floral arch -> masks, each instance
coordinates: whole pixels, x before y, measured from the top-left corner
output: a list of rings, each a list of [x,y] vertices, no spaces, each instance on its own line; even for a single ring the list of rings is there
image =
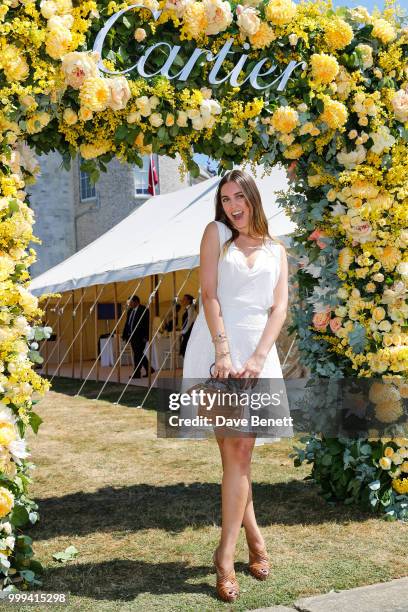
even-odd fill
[[[35,395],[48,387],[31,367],[39,359],[37,343],[50,331],[39,326],[41,311],[27,288],[34,252],[29,249],[33,219],[24,187],[34,180],[38,167],[29,147],[40,153],[59,150],[66,166],[79,150],[85,161],[83,168],[95,178],[113,156],[140,165],[142,153],[152,152],[173,156],[180,153],[185,170],[198,172],[191,152],[200,152],[219,160],[223,170],[246,161],[270,167],[278,162],[291,167],[297,179],[282,201],[299,228],[294,241],[302,265],[297,276],[303,304],[294,308],[294,321],[305,363],[317,376],[353,376],[388,375],[393,378],[392,397],[384,396],[378,410],[399,412],[408,393],[404,380],[408,366],[408,28],[391,3],[383,13],[370,14],[364,9],[332,9],[329,1],[296,3],[291,0],[243,0],[242,5],[220,0],[145,0],[137,2],[49,0],[2,0],[0,11],[1,158],[0,163],[0,400],[0,568],[9,589],[17,575],[27,583],[33,583],[38,566],[31,559],[31,540],[19,530],[28,522],[37,520],[36,506],[27,498],[29,471],[23,433],[30,424],[36,430],[41,421],[32,410]],[[390,518],[407,516],[408,484],[408,439],[371,440],[364,445],[330,448],[330,441],[311,439],[297,459],[314,462],[314,474],[327,490],[352,501],[369,500],[374,508],[384,507]],[[335,479],[347,469],[351,475],[340,487]],[[355,462],[343,463],[344,447]],[[355,466],[367,464],[365,480]]]

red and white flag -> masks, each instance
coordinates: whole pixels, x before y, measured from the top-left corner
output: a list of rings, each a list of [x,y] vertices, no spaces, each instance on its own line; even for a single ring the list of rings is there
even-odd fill
[[[156,191],[155,187],[158,183],[159,182],[158,175],[155,164],[154,159],[152,154],[150,157],[149,176],[148,193],[154,196]]]

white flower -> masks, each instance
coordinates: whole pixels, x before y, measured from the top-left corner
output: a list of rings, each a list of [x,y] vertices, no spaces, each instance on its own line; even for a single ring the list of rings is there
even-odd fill
[[[337,155],[337,161],[347,169],[349,170],[353,169],[358,165],[362,163],[366,158],[366,149],[362,145],[358,145],[355,149],[349,152],[344,148]]]
[[[33,175],[37,175],[38,176],[40,168],[38,161],[33,150],[23,141],[19,141],[16,146],[16,150],[19,153],[21,166],[28,172]]]
[[[331,215],[333,216],[337,216],[344,215],[346,211],[346,209],[344,205],[342,205],[339,201],[335,201],[337,202],[333,205],[331,205],[331,210],[332,208]]]
[[[5,543],[6,547],[12,550],[14,550],[15,542],[15,537],[14,537],[10,535],[6,538],[5,539]]]
[[[396,268],[396,271],[407,280],[408,280],[408,261],[403,261],[398,264]]]
[[[109,96],[108,107],[115,111],[123,110],[126,106],[131,96],[131,91],[127,79],[122,76],[107,79],[108,84],[109,88]]]
[[[369,135],[374,142],[374,143],[370,150],[379,155],[381,155],[385,149],[391,148],[395,144],[396,140],[391,134],[389,128],[386,126],[381,126],[377,132],[371,132]]]
[[[182,17],[187,7],[194,0],[167,0],[167,1],[164,7],[164,10],[169,10],[174,11],[177,17],[180,18]]]
[[[145,39],[147,35],[145,30],[143,29],[145,28],[136,28],[135,32],[134,33],[134,37],[137,42],[141,42]]]
[[[179,127],[187,127],[188,116],[186,112],[184,111],[178,111],[178,116],[176,122]]]
[[[254,36],[258,32],[261,22],[259,17],[258,12],[255,8],[247,6],[238,5],[236,9],[237,19],[237,24],[241,32],[242,33],[247,36]]]
[[[9,522],[3,522],[5,523],[0,523],[0,529],[6,533],[7,535],[11,535],[13,533],[13,529],[11,523]]]
[[[408,122],[408,90],[402,90],[397,91],[391,101],[396,119],[403,123]]]
[[[211,88],[203,87],[200,90],[201,93],[204,99],[210,99],[212,96],[212,90]]]
[[[14,461],[18,464],[20,464],[22,459],[26,459],[29,455],[26,449],[26,441],[20,438],[11,442],[9,446],[9,450],[12,457]]]
[[[236,136],[233,141],[235,145],[236,144],[238,146],[242,145],[245,141],[246,140],[238,136]]]
[[[297,43],[299,38],[296,34],[293,33],[289,35],[288,39],[291,46],[296,46]]]
[[[149,121],[153,127],[160,127],[163,123],[163,118],[161,114],[159,113],[154,113],[149,117]]]
[[[205,123],[203,117],[200,115],[199,115],[192,118],[192,125],[193,129],[197,130],[201,130],[205,127]]]
[[[3,422],[8,423],[14,425],[16,424],[16,419],[14,415],[10,409],[6,407],[2,407],[0,410],[0,422]]]
[[[206,29],[205,34],[210,35],[215,35],[227,29],[234,19],[231,10],[231,6],[227,0],[203,0],[203,2],[208,24]]]
[[[363,69],[367,69],[372,67],[373,65],[373,48],[369,45],[363,44],[359,44],[356,48],[357,51],[360,51],[363,63]]]

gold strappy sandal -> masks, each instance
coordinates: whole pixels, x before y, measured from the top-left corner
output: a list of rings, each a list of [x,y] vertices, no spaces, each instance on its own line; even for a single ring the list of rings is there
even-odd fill
[[[223,573],[221,569],[219,568],[216,557],[218,548],[213,553],[213,562],[215,567],[216,573],[216,590],[218,595],[223,601],[231,603],[235,602],[239,595],[239,586],[235,574],[234,570],[228,573]]]
[[[269,557],[265,549],[260,552],[256,552],[249,549],[249,570],[250,574],[259,580],[265,580],[268,578],[270,569],[269,561]]]

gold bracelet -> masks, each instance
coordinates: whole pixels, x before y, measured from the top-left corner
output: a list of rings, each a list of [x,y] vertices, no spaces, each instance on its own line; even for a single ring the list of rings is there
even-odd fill
[[[224,334],[220,333],[213,336],[212,340],[214,344],[219,343],[226,341],[227,341],[227,336]]]
[[[215,352],[215,356],[218,357],[223,357],[229,355],[230,355],[230,351],[226,351],[222,352]]]

